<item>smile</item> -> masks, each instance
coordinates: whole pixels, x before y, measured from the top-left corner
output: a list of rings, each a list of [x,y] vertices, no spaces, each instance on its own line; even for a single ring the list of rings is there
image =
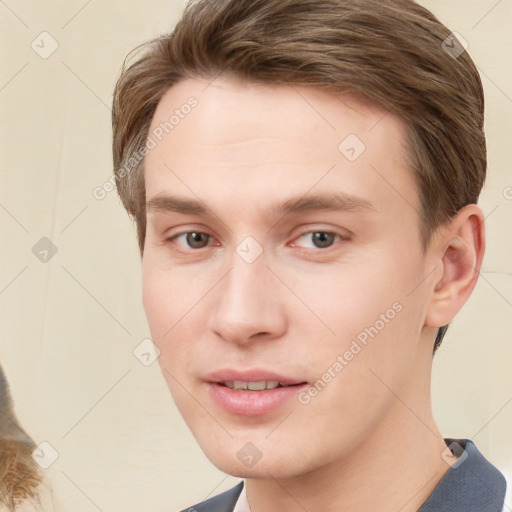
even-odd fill
[[[241,381],[231,381],[219,382],[219,384],[233,390],[239,390],[260,391],[282,387],[288,387],[294,384],[288,384],[277,381],[267,381],[263,380],[261,381],[255,381],[251,382]]]

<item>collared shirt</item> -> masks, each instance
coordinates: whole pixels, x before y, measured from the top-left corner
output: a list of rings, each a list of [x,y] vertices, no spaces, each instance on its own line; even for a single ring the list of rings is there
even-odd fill
[[[239,497],[234,509],[233,512],[251,512],[247,498],[245,484],[244,486]]]
[[[491,464],[485,459],[471,440],[444,439],[447,445],[457,458],[439,482],[431,494],[417,512],[503,512],[506,487],[505,477]],[[251,512],[246,495],[243,480],[234,488],[222,494],[183,511],[208,512]]]

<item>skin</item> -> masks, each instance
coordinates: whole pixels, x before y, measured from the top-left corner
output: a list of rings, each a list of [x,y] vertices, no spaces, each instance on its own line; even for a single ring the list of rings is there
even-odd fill
[[[199,103],[145,158],[146,200],[170,194],[202,202],[214,215],[202,216],[149,207],[143,262],[143,302],[154,342],[161,351],[159,363],[178,409],[207,456],[221,471],[244,478],[252,512],[313,510],[380,511],[417,511],[450,466],[442,455],[447,448],[431,414],[430,387],[433,343],[438,327],[450,322],[474,288],[484,249],[483,214],[477,205],[469,205],[435,234],[426,252],[421,248],[418,187],[404,157],[405,127],[401,120],[356,94],[336,96],[310,87],[255,85],[222,75],[212,82],[197,78],[184,80],[169,89],[159,103],[150,130],[155,128],[193,95]],[[351,345],[354,339],[397,303],[402,308],[307,405],[293,399],[266,415],[249,417],[228,413],[211,400],[204,377],[219,368],[267,369],[313,385]],[[337,192],[363,199],[371,206],[273,215],[270,207],[289,198]],[[367,147],[355,161],[349,161],[337,147],[350,134],[355,134]],[[262,254],[251,264],[241,258],[235,249],[249,235],[261,246]],[[250,441],[263,457],[249,468],[236,455]],[[202,246],[189,246],[185,232],[205,232]],[[314,232],[333,233],[326,247],[316,245]]]

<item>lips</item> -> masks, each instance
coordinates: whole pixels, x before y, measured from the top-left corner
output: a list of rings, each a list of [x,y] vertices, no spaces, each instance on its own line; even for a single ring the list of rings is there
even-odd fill
[[[222,370],[210,374],[204,378],[210,397],[216,405],[233,415],[252,416],[259,416],[267,414],[279,408],[295,396],[306,386],[307,382],[272,372],[259,370],[242,371],[230,370]]]
[[[240,382],[251,383],[264,382],[269,383],[276,382],[282,386],[288,386],[302,384],[306,381],[289,377],[270,371],[256,369],[243,371],[227,369],[213,372],[207,375],[204,379],[205,381],[215,383],[224,383]]]

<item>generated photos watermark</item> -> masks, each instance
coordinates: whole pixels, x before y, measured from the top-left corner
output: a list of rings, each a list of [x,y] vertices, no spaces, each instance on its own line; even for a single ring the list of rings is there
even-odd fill
[[[136,150],[131,157],[117,170],[116,174],[107,179],[101,186],[96,186],[92,191],[93,197],[98,200],[103,200],[111,191],[115,189],[115,182],[120,181],[129,175],[152,150],[163,140],[164,136],[168,134],[173,130],[198,106],[199,102],[195,97],[190,96],[187,101],[174,111],[167,121],[161,123],[154,128],[148,136],[144,145]]]
[[[380,314],[378,319],[369,327],[365,327],[352,341],[349,348],[342,354],[338,355],[336,359],[315,383],[311,385],[305,390],[301,391],[297,396],[298,401],[303,405],[308,405],[341,371],[367,346],[369,341],[374,338],[404,309],[400,302],[396,301],[387,309],[385,313]]]

